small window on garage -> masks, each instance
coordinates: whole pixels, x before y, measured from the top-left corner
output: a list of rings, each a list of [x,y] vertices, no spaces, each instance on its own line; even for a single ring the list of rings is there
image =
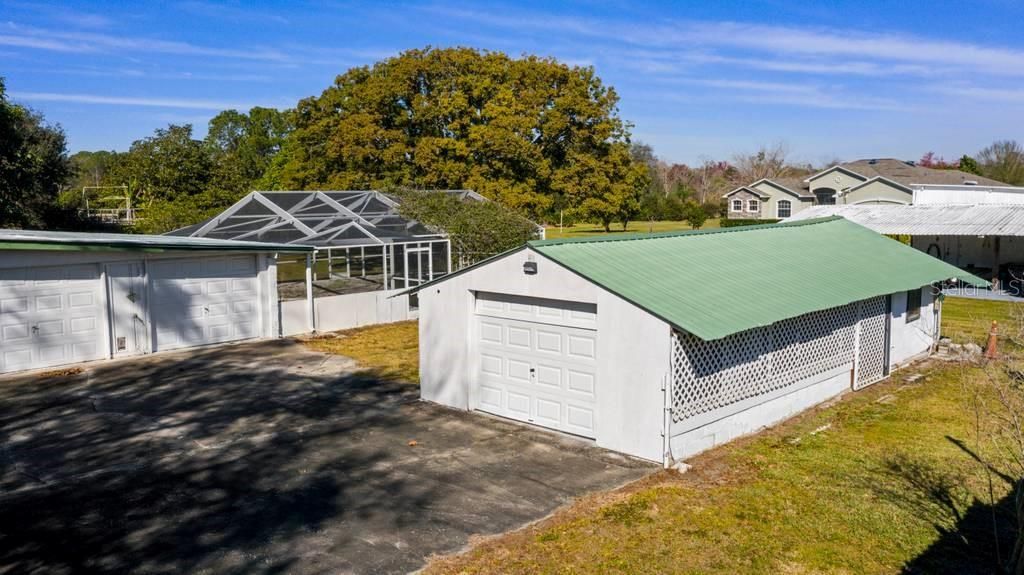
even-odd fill
[[[732,204],[732,211],[736,212],[740,212],[743,211],[743,201],[738,199],[732,201],[731,206]]]
[[[911,290],[907,292],[907,304],[906,321],[907,323],[915,321],[919,319],[921,315],[921,289]]]
[[[756,212],[759,211],[759,201],[755,199],[752,199],[748,200],[748,211],[752,212]]]

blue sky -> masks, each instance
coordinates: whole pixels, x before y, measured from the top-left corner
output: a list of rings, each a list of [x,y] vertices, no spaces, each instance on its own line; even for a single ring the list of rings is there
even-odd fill
[[[651,144],[659,156],[669,161],[693,163],[705,158],[726,159],[764,144],[783,143],[794,160],[816,163],[864,157],[917,158],[929,150],[950,158],[976,151],[996,139],[1024,139],[1024,4],[1015,0],[979,0],[972,2],[896,2],[710,1],[639,4],[611,1],[480,3],[445,1],[410,3],[289,2],[250,4],[196,0],[158,3],[0,1],[0,70],[12,99],[35,108],[65,128],[71,149],[125,149],[134,141],[169,123],[193,123],[201,136],[208,119],[221,109],[254,106],[292,107],[300,98],[321,93],[341,71],[418,47],[463,45],[520,55],[526,53],[553,56],[570,63],[591,66],[621,94],[621,116],[634,124],[634,138]]]

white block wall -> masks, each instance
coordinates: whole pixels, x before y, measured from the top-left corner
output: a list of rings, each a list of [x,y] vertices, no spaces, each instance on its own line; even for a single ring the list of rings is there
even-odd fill
[[[533,251],[526,249],[443,281],[420,292],[420,358],[421,392],[423,399],[462,409],[473,409],[469,390],[477,375],[472,330],[476,291],[591,303],[597,305],[597,337],[596,444],[609,449],[660,462],[662,457],[663,397],[661,387],[669,369],[670,331],[668,324]],[[538,274],[525,275],[522,265],[530,256],[538,263]]]
[[[316,314],[316,328],[319,333],[415,319],[419,315],[415,309],[410,309],[408,295],[395,295],[405,290],[388,290],[338,295],[319,298],[314,298]],[[288,336],[309,333],[309,302],[305,299],[280,301],[281,335]]]

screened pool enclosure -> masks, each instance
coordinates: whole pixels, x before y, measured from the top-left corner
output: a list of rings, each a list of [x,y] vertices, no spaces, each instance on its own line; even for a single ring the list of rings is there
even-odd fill
[[[282,299],[408,288],[440,277],[451,272],[451,249],[447,236],[399,214],[399,200],[377,191],[257,191],[249,194],[221,214],[204,222],[174,231],[169,235],[309,245],[317,248],[309,260],[283,257],[278,260],[279,287]],[[457,195],[469,201],[483,200],[481,196],[467,189],[443,192]]]

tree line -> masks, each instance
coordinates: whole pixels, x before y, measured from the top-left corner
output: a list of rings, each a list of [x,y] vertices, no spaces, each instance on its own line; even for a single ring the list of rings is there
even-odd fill
[[[319,95],[303,99],[292,110],[257,109],[221,112],[210,121],[205,139],[195,138],[192,125],[170,125],[134,142],[126,152],[81,152],[68,157],[63,132],[32,111],[7,101],[0,82],[0,223],[4,227],[51,227],[82,228],[90,224],[78,216],[87,200],[92,208],[120,202],[120,190],[127,190],[131,204],[142,215],[134,231],[163,232],[213,216],[253,189],[471,189],[537,222],[582,221],[624,226],[633,220],[686,220],[696,227],[719,213],[722,193],[760,178],[810,174],[812,167],[791,165],[781,144],[724,161],[707,160],[696,166],[663,162],[650,146],[632,140],[630,124],[620,117],[616,90],[604,84],[591,67],[570,66],[552,59],[529,56],[514,59],[502,53],[463,48],[411,50],[369,66],[350,69]],[[966,156],[953,164],[928,154],[921,162],[973,171],[1015,185],[1024,185],[1024,152],[1016,141],[994,143],[973,158]]]

